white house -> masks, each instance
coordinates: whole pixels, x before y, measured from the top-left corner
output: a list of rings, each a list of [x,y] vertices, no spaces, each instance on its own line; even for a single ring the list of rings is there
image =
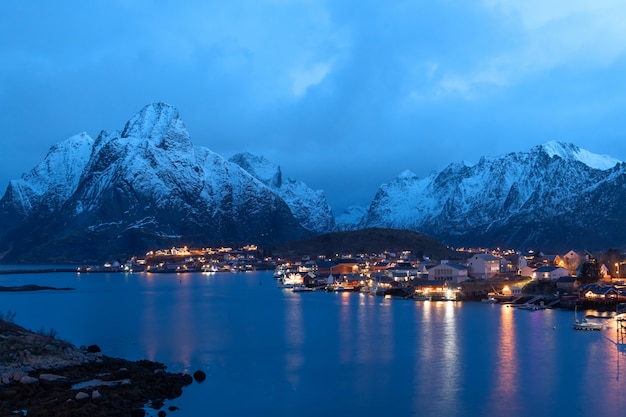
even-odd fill
[[[428,281],[446,281],[452,283],[459,283],[468,279],[468,270],[466,266],[454,263],[450,263],[444,260],[442,263],[433,267],[428,269]]]
[[[521,268],[519,272],[519,275],[523,277],[532,277],[534,273],[536,268],[534,268],[529,266],[525,266]]]
[[[565,268],[553,266],[545,266],[536,269],[533,273],[532,278],[535,279],[544,279],[557,280],[562,277],[572,276],[569,270]]]
[[[525,258],[520,254],[516,253],[514,254],[508,255],[504,257],[500,260],[501,268],[501,272],[510,272],[519,273],[521,269],[527,266],[527,262]]]
[[[561,257],[563,261],[563,266],[567,268],[571,271],[575,271],[581,263],[585,261],[584,256],[580,254],[573,250],[571,250]]]
[[[468,261],[468,270],[469,276],[476,278],[482,278],[486,279],[493,278],[496,274],[500,272],[500,258],[490,254],[475,254]]]

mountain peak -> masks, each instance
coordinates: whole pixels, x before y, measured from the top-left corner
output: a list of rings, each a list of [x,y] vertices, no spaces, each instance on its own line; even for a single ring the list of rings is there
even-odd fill
[[[158,102],[147,105],[138,113],[127,122],[121,134],[122,138],[132,137],[143,138],[150,140],[160,140],[158,146],[167,149],[174,145],[179,144],[191,146],[191,142],[188,133],[184,124],[180,118],[178,111],[174,106],[162,102]]]
[[[280,188],[282,185],[282,174],[279,166],[271,162],[263,156],[257,156],[247,152],[243,152],[232,156],[229,161],[236,164],[266,185],[275,188]]]
[[[558,141],[550,141],[540,146],[539,148],[551,157],[557,156],[566,160],[577,160],[594,169],[605,170],[613,168],[617,164],[622,162],[614,158],[606,155],[595,154],[570,143],[566,143]]]
[[[323,191],[310,189],[307,185],[302,182],[289,178],[283,180],[280,167],[262,156],[257,156],[247,152],[243,152],[230,157],[229,162],[236,164],[255,178],[267,186],[286,203],[294,216],[306,229],[317,232],[326,232],[331,230],[335,227],[335,223],[332,211],[328,205]]]
[[[418,178],[417,175],[410,170],[406,169],[408,170],[405,170],[398,175],[397,179],[404,180],[416,179]]]

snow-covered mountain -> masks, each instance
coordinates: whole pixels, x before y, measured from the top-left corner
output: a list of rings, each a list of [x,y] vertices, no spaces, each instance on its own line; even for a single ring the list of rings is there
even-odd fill
[[[84,169],[89,160],[94,140],[85,133],[81,133],[53,146],[49,151],[45,159],[31,171],[18,180],[10,181],[5,198],[14,202],[10,215],[14,222],[22,220],[32,214],[34,210],[44,210],[50,212],[58,210],[65,201],[73,194],[77,187]]]
[[[175,108],[162,102],[145,107],[127,123],[121,132],[101,132],[95,141],[86,134],[77,135],[54,146],[42,162],[19,180],[10,182],[0,204],[0,252],[10,248],[6,259],[34,261],[103,259],[118,254],[140,253],[151,248],[167,247],[174,244],[203,245],[221,242],[236,243],[258,243],[295,239],[311,235],[293,216],[289,207],[272,189],[235,164],[207,149],[193,146],[183,122]]]
[[[539,147],[551,157],[558,156],[566,160],[579,161],[592,168],[603,170],[610,169],[622,161],[616,159],[607,155],[599,155],[580,148],[573,144],[555,141],[551,141]]]
[[[344,231],[357,230],[359,224],[363,218],[367,211],[367,208],[361,206],[353,205],[345,209],[342,213],[335,217],[336,229],[338,231]]]
[[[280,167],[261,156],[256,156],[249,153],[239,153],[230,158],[230,161],[238,165],[260,181],[272,189],[282,200],[286,202],[294,216],[305,229],[318,233],[328,232],[335,230],[335,220],[331,209],[326,200],[324,190],[313,190],[302,182],[291,178],[283,179]]]
[[[10,181],[0,203],[0,252],[3,262],[55,262],[102,260],[174,245],[202,246],[217,243],[264,243],[293,240],[328,231],[378,227],[415,230],[455,246],[537,247],[544,249],[569,249],[574,246],[589,249],[623,247],[626,229],[626,164],[608,156],[597,155],[567,143],[550,142],[525,152],[483,158],[476,164],[454,163],[424,179],[406,170],[391,182],[380,187],[368,209],[352,206],[335,220],[322,190],[313,190],[295,179],[283,179],[280,168],[264,158],[245,153],[226,159],[206,148],[194,146],[175,107],[162,103],[147,105],[119,131],[102,131],[95,140],[83,132],[53,146],[43,161],[20,179]]]
[[[474,167],[458,162],[425,178],[419,178],[407,170],[391,182],[380,187],[359,227],[383,227],[413,230],[428,234],[449,244],[459,246],[467,245],[529,247],[568,249],[573,245],[594,249],[623,245],[626,227],[626,164],[608,156],[596,155],[571,144],[550,142],[523,153],[512,153],[498,157],[483,157]]]

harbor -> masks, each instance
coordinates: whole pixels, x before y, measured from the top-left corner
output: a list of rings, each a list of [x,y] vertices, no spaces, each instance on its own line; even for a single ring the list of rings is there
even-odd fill
[[[182,396],[165,404],[180,408],[172,415],[187,417],[204,414],[274,416],[300,415],[306,417],[343,414],[472,417],[581,415],[597,414],[606,417],[620,417],[626,409],[626,380],[621,373],[625,357],[616,342],[619,321],[612,320],[608,311],[578,310],[579,318],[591,316],[606,323],[603,331],[574,331],[574,310],[554,308],[532,311],[519,310],[501,303],[488,304],[477,301],[425,301],[353,291],[326,291],[298,292],[277,288],[272,270],[240,273],[205,273],[163,274],[135,273],[2,275],[0,285],[14,287],[27,281],[38,286],[73,287],[73,291],[38,291],[0,294],[3,310],[15,311],[15,322],[29,329],[54,328],[58,337],[76,345],[98,344],[109,357],[142,358],[167,364],[170,372],[206,371],[207,381],[187,387]],[[353,401],[357,398],[402,398],[402,401]],[[311,401],[311,394],[320,393],[319,400]]]

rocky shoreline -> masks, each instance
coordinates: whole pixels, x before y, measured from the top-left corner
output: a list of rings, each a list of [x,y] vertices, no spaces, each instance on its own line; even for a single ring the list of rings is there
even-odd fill
[[[183,387],[193,383],[192,375],[167,372],[164,364],[144,360],[132,361],[104,356],[96,345],[78,348],[55,337],[54,332],[33,332],[8,321],[0,320],[0,414],[8,416],[102,416],[143,416],[150,408],[160,417],[177,410],[174,406],[164,407],[164,401],[181,396]],[[201,370],[193,374],[197,381],[202,381],[205,376]]]

